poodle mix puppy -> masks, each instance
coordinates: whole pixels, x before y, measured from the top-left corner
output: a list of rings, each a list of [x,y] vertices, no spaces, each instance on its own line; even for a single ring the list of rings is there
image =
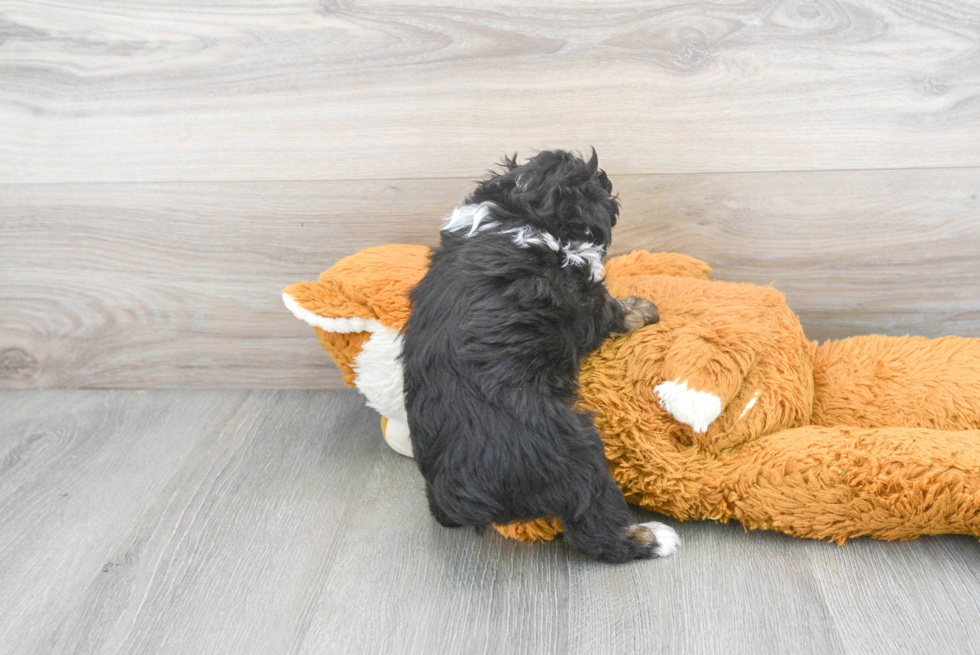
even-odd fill
[[[552,515],[561,519],[569,545],[586,556],[614,563],[674,553],[680,541],[672,528],[657,522],[632,525],[625,498],[609,473],[600,438],[589,415],[574,410],[580,361],[610,336],[626,333],[658,320],[657,307],[642,298],[612,299],[604,285],[602,262],[618,217],[618,203],[593,151],[590,161],[564,151],[543,151],[522,165],[505,158],[502,171],[486,178],[447,220],[427,273],[411,294],[412,312],[405,328],[402,354],[406,408],[414,456],[424,478],[430,510],[442,526],[485,526]]]

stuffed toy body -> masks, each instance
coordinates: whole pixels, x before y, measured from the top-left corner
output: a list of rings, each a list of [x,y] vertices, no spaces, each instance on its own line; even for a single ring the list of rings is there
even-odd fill
[[[980,339],[868,336],[817,344],[806,339],[798,319],[779,292],[769,287],[709,280],[709,266],[685,255],[636,252],[609,260],[605,282],[613,297],[641,296],[656,303],[661,322],[610,340],[582,362],[579,405],[593,413],[613,476],[630,502],[681,519],[739,520],[745,527],[778,530],[798,536],[837,541],[865,535],[883,539],[907,539],[926,534],[958,533],[980,535]],[[416,246],[393,245],[366,249],[337,263],[315,282],[301,282],[286,289],[283,298],[293,314],[311,325],[350,385],[357,387],[381,414],[385,440],[398,452],[411,456],[402,392],[399,331],[410,313],[408,293],[426,271],[430,250]],[[557,521],[543,517],[535,521],[497,527],[502,534],[521,539],[550,539],[561,530]]]

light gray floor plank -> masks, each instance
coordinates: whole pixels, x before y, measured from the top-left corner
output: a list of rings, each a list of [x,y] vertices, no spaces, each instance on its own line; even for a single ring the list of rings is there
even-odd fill
[[[126,563],[128,553],[140,551],[138,565],[112,569],[90,586],[80,600],[84,613],[67,615],[55,636],[59,652],[77,652],[76,643],[86,644],[82,651],[137,653],[286,653],[299,630],[305,599],[317,582],[319,568],[331,566],[333,544],[343,533],[351,510],[350,499],[359,497],[364,459],[366,420],[377,430],[369,412],[357,411],[345,396],[302,393],[289,396],[267,392],[254,394],[215,440],[201,440],[174,481],[170,493],[148,509],[145,522],[135,526],[115,555]],[[221,394],[206,393],[206,397],[221,399]],[[106,615],[114,617],[111,623],[99,619]],[[92,625],[108,628],[97,634]]]
[[[80,616],[90,611],[88,588],[119,568],[130,570],[139,559],[141,543],[130,543],[126,537],[135,528],[157,519],[146,510],[171,494],[170,480],[198,443],[226,423],[247,393],[230,392],[217,404],[213,398],[187,393],[139,393],[57,392],[43,392],[48,405],[33,416],[2,421],[2,443],[5,449],[4,468],[0,482],[0,590],[5,617],[0,623],[0,641],[9,652],[34,652],[52,646],[59,620],[68,615]],[[117,618],[105,616],[86,627],[86,632],[103,629]]]
[[[781,534],[747,533],[737,524],[716,524],[708,522],[680,523],[668,520],[685,540],[678,557],[662,561],[611,568],[592,563],[581,564],[569,595],[576,599],[569,622],[575,653],[624,652],[703,653],[842,653],[844,648],[804,550],[808,547],[833,548],[827,544],[810,544]],[[651,513],[637,512],[646,521],[657,517]]]
[[[495,534],[442,528],[429,518],[414,463],[391,452],[380,438],[376,416],[354,392],[181,391],[0,391],[0,643],[13,655],[36,653],[457,653],[829,653],[976,652],[980,643],[980,546],[974,538],[951,536],[895,544],[860,539],[843,547],[768,533],[745,533],[738,525],[672,521],[686,542],[677,557],[616,567],[586,561],[561,543],[534,546],[507,541]],[[655,516],[635,509],[638,519]]]
[[[392,453],[381,454],[372,477],[364,482],[369,489],[345,535],[334,571],[325,581],[301,653],[318,653],[324,643],[337,643],[337,652],[494,653],[566,652],[569,556],[563,547],[528,546],[506,540],[491,532],[482,537],[467,529],[447,530],[428,519],[422,484],[413,462]],[[385,628],[352,632],[348,627],[371,617]]]
[[[939,538],[925,538],[905,543],[886,543],[865,539],[854,540],[844,548],[806,549],[829,609],[847,646],[846,653],[855,655],[876,654],[915,654],[924,652],[977,653],[980,648],[980,546],[974,538],[963,536],[948,536]]]

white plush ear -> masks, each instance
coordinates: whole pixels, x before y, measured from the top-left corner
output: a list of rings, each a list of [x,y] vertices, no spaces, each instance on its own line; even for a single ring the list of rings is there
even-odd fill
[[[301,306],[299,302],[287,292],[283,292],[282,297],[285,305],[295,317],[314,327],[322,328],[324,331],[345,334],[368,331],[373,332],[384,327],[377,319],[367,319],[358,317],[342,318],[327,317],[319,315]]]
[[[376,319],[323,317],[304,308],[291,296],[284,292],[283,301],[293,314],[302,321],[326,331],[347,334],[357,332],[368,332],[372,335],[364,344],[351,367],[355,373],[354,386],[365,396],[367,405],[376,410],[389,420],[388,428],[385,432],[386,442],[398,453],[412,457],[403,392],[403,368],[399,357],[402,346],[402,338],[399,332],[384,325]],[[394,436],[389,438],[389,429]]]

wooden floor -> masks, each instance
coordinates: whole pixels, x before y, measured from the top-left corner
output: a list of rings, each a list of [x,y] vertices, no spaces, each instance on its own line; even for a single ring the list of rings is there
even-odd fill
[[[19,391],[0,392],[0,643],[5,654],[64,653],[261,653],[853,653],[976,653],[980,648],[980,545],[973,537],[951,536],[897,544],[858,539],[843,547],[767,533],[745,533],[738,525],[668,521],[686,541],[676,557],[615,567],[586,561],[560,544],[531,546],[437,526],[428,516],[414,463],[391,452],[380,439],[377,416],[351,391]]]

